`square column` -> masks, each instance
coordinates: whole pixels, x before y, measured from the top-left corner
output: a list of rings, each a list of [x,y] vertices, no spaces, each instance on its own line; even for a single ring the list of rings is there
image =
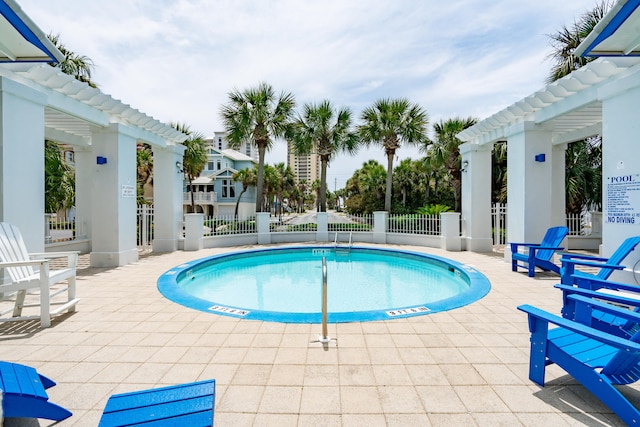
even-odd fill
[[[28,252],[44,252],[45,227],[44,212],[44,111],[46,100],[46,95],[1,76],[0,78],[0,221],[13,224],[21,230]]]
[[[554,163],[553,156],[555,152],[552,148],[552,136],[550,132],[530,122],[526,122],[515,125],[510,130],[507,141],[508,193],[507,236],[509,242],[540,242],[549,226],[564,225],[564,220],[559,224],[555,222],[559,216],[555,210],[564,211],[565,207],[553,198],[557,191],[563,191],[565,187],[564,181],[558,182],[554,177]],[[505,248],[505,257],[510,258],[509,249]]]
[[[466,250],[477,252],[491,252],[493,247],[493,240],[491,232],[491,206],[492,144],[481,145],[465,143],[458,146],[462,157],[463,172],[462,177],[462,194],[461,213],[465,229],[463,234],[466,239]]]
[[[91,266],[100,267],[112,267],[124,265],[138,261],[138,254],[136,238],[136,140],[125,125],[112,123],[108,127],[97,130],[92,135],[92,149],[94,165],[92,200],[92,251],[90,257]]]
[[[602,90],[600,94],[603,98],[603,146],[602,173],[603,177],[602,190],[603,220],[602,229],[602,255],[608,258],[627,237],[640,235],[640,155],[638,155],[638,135],[640,135],[640,87],[637,73],[634,78],[614,83]],[[634,284],[640,279],[640,250],[637,248],[625,258],[623,264],[628,268],[624,271],[612,273],[611,279]]]
[[[154,229],[153,252],[172,252],[177,250],[179,240],[181,236],[183,175],[175,163],[182,162],[185,146],[153,147],[153,158],[154,168],[153,172],[154,186]]]
[[[96,167],[96,159],[90,146],[84,147],[74,146],[74,153],[76,184],[76,219],[82,221],[83,230],[86,234],[90,242],[92,238],[93,196],[93,177]]]

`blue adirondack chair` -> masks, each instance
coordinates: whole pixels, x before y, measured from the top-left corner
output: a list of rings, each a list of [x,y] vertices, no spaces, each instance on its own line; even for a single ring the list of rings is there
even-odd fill
[[[531,343],[529,371],[529,379],[544,387],[545,369],[548,364],[555,363],[571,375],[629,425],[638,425],[640,421],[640,413],[614,385],[622,385],[631,384],[640,378],[640,332],[628,339],[622,338],[585,325],[579,322],[566,319],[528,305],[517,307],[528,314]],[[592,309],[598,309],[640,324],[640,314],[605,303],[578,295],[572,295],[568,297]],[[549,323],[557,325],[557,328],[549,328]]]
[[[567,227],[563,226],[559,226],[549,228],[546,233],[540,244],[526,243],[510,243],[512,260],[512,271],[516,272],[518,267],[527,268],[529,277],[535,277],[535,268],[538,267],[546,271],[552,271],[560,274],[560,267],[553,263],[553,256],[555,252],[565,249],[558,246],[567,235],[569,231]],[[523,247],[527,249],[528,253],[519,253],[519,247]]]
[[[9,418],[17,417],[24,418],[41,418],[59,421],[69,417],[73,414],[64,408],[48,401],[48,396],[45,390],[55,385],[54,381],[38,373],[35,368],[15,363],[0,361],[0,390],[3,394],[2,405],[4,417]]]
[[[640,236],[634,236],[625,239],[612,255],[608,258],[597,257],[585,255],[563,253],[561,257],[561,283],[568,285],[576,283],[576,278],[581,277],[590,277],[605,280],[616,270],[624,269],[626,267],[620,264],[637,246],[640,242]],[[591,274],[584,272],[575,270],[575,265],[598,268],[599,270],[597,274]]]
[[[577,280],[577,286],[559,284],[555,286],[563,292],[563,300],[562,317],[572,320],[580,318],[582,323],[608,333],[627,338],[632,336],[640,330],[640,324],[594,308],[590,311],[591,317],[576,312],[580,309],[584,309],[584,305],[576,304],[575,300],[568,296],[573,295],[578,295],[628,307],[640,313],[640,287],[633,285],[580,276]]]
[[[134,426],[143,425],[164,426],[169,427],[173,426],[206,427],[213,426],[215,393],[215,380],[202,381],[114,395],[109,398],[98,427]]]

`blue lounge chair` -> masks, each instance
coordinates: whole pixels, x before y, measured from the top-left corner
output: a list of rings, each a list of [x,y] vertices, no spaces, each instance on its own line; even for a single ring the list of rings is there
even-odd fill
[[[41,418],[59,421],[69,417],[73,414],[64,408],[48,401],[48,396],[45,390],[55,385],[54,381],[40,374],[32,367],[14,363],[0,361],[0,392],[3,393],[2,406],[4,417],[9,418],[17,417],[22,418]]]
[[[535,277],[535,268],[538,267],[546,271],[552,271],[560,274],[560,267],[553,263],[553,256],[555,252],[565,249],[558,246],[567,235],[569,231],[567,227],[563,226],[549,228],[540,244],[524,243],[510,243],[512,260],[512,271],[517,271],[518,267],[527,268],[529,277]],[[528,248],[528,253],[519,253],[519,247]]]
[[[213,427],[215,392],[215,379],[197,382],[127,393],[112,395],[108,401],[98,427],[133,426],[143,425],[166,426]]]
[[[621,263],[637,246],[640,242],[640,236],[635,236],[625,239],[623,242],[609,258],[604,258],[585,255],[563,253],[561,257],[561,283],[568,285],[576,283],[576,277],[590,277],[605,280],[616,270],[620,270],[626,268]],[[600,269],[596,275],[584,272],[575,270],[576,265]]]
[[[585,277],[579,277],[577,281],[578,286],[559,284],[555,286],[563,292],[563,300],[562,317],[572,320],[580,319],[581,323],[590,326],[608,333],[626,338],[630,337],[640,330],[640,324],[594,308],[589,311],[590,317],[578,311],[582,308],[584,311],[584,305],[578,305],[569,295],[579,295],[610,303],[628,307],[640,313],[640,287],[626,284]]]
[[[640,412],[613,386],[630,384],[640,379],[640,333],[636,333],[628,340],[584,325],[579,322],[565,319],[529,305],[524,305],[517,308],[528,313],[531,341],[529,379],[544,387],[545,368],[548,364],[555,363],[571,375],[629,425],[638,425],[640,421]],[[640,323],[640,314],[578,295],[568,297],[580,304]],[[549,329],[550,322],[558,327]]]

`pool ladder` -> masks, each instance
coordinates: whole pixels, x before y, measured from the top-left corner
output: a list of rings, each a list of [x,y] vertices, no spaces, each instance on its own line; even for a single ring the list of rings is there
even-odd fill
[[[350,254],[350,250],[352,246],[352,232],[349,233],[349,235],[348,246],[339,246],[338,236],[338,232],[335,233],[334,244],[334,250],[336,254]]]
[[[326,257],[323,257],[322,260],[322,334],[318,338],[318,340],[311,342],[314,343],[319,342],[325,347],[325,351],[328,347],[328,342],[335,341],[337,346],[337,338],[332,338],[328,336],[327,314],[327,270]]]

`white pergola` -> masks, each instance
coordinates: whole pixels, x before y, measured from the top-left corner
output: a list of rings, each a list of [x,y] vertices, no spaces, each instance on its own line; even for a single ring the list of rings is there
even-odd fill
[[[119,266],[138,260],[136,236],[136,149],[138,142],[152,145],[154,158],[154,184],[157,189],[154,199],[156,210],[153,248],[157,251],[177,251],[182,215],[182,176],[175,164],[182,161],[185,135],[128,105],[46,64],[15,63],[0,65],[0,181],[2,189],[0,200],[0,220],[16,224],[21,230],[30,251],[39,252],[44,250],[44,139],[74,146],[76,175],[76,213],[83,221],[90,244],[92,266]]]
[[[491,152],[494,142],[507,141],[508,191],[508,212],[507,235],[510,242],[539,242],[547,228],[554,225],[563,225],[565,221],[565,149],[569,143],[581,141],[590,136],[601,135],[603,140],[603,228],[602,255],[610,255],[626,237],[640,234],[640,95],[640,58],[628,56],[600,58],[483,120],[457,135],[465,143],[460,146],[463,162],[468,162],[462,181],[462,216],[464,220],[467,250],[486,251],[491,249]],[[624,30],[640,32],[640,20],[625,20]],[[611,12],[623,10],[630,16],[638,17],[636,0],[634,10],[618,8]],[[626,261],[635,265],[640,256],[636,254]],[[624,28],[617,22],[618,31]]]

